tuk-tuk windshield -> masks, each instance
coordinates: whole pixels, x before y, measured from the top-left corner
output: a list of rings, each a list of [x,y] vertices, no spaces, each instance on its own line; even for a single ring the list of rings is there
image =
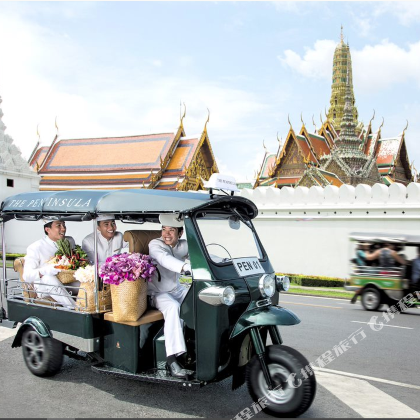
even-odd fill
[[[235,258],[248,257],[256,257],[262,260],[263,254],[256,236],[251,228],[238,217],[231,214],[208,214],[196,218],[197,224],[208,253],[213,262],[220,263],[228,262]],[[249,223],[249,220],[242,219]]]

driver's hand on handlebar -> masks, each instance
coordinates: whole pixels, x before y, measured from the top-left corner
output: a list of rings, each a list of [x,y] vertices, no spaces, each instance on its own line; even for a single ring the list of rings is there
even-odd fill
[[[53,265],[48,264],[41,267],[40,266],[39,273],[44,276],[45,275],[55,276],[56,275],[61,271],[60,269],[56,269]]]
[[[189,276],[191,275],[191,265],[189,263],[185,263],[183,267],[182,268],[182,273]]]

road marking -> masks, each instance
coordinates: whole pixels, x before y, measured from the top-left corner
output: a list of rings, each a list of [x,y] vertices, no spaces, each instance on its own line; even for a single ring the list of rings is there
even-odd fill
[[[318,372],[332,373],[338,375],[346,376],[365,380],[383,383],[386,384],[398,386],[417,390],[420,390],[420,386],[408,384],[403,383],[379,378],[356,374],[346,372],[323,368],[315,367],[313,367],[314,370]]]
[[[412,330],[415,328],[408,327],[398,326],[383,324],[383,326],[388,327],[399,328],[404,329],[408,329]],[[361,323],[369,325],[374,325],[378,326],[379,324],[371,322],[353,321],[350,322],[357,323]]]
[[[420,414],[406,405],[402,403],[393,397],[371,385],[367,381],[348,377],[344,378],[338,375],[319,371],[317,374],[317,382],[357,413],[366,418],[419,418]]]
[[[342,307],[337,307],[324,305],[308,304],[296,302],[283,302],[279,301],[279,303],[283,303],[287,305],[300,305],[305,306],[318,307],[334,309],[342,309]]]
[[[13,328],[13,329],[0,326],[0,341],[2,341],[13,336],[17,333],[17,328]]]

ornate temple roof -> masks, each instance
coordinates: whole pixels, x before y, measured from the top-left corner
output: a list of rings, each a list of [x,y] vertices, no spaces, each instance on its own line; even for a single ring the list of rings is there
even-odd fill
[[[33,153],[30,163],[34,168],[38,164],[41,177],[40,190],[99,189],[151,188],[164,189],[198,189],[203,179],[208,180],[211,174],[218,171],[207,133],[206,125],[202,135],[186,137],[182,123],[177,131],[173,132],[116,137],[69,139],[58,139],[57,135],[50,147],[41,147]]]
[[[300,134],[295,134],[291,126],[286,141],[274,164],[272,154],[265,154],[261,168],[272,167],[271,172],[261,171],[261,176],[257,177],[254,188],[260,185],[291,186],[303,185],[307,186],[316,185],[341,185],[345,183],[353,185],[364,183],[371,185],[381,181],[387,184],[394,182],[407,184],[413,180],[412,171],[404,138],[406,127],[401,135],[391,138],[381,139],[381,131],[383,120],[376,133],[371,129],[375,113],[367,126],[357,122],[357,111],[354,106],[351,59],[349,46],[345,44],[341,32],[341,40],[334,53],[331,105],[326,122],[321,120],[322,126],[314,133],[308,131],[301,117],[302,123]]]

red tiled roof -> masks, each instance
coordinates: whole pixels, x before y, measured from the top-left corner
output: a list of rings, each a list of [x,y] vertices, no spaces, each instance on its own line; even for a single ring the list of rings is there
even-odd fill
[[[311,149],[306,138],[306,137],[300,135],[296,135],[297,141],[297,143],[300,149],[301,149],[302,155],[305,159],[309,159],[312,163],[317,164],[318,162]]]
[[[160,158],[164,159],[170,148],[175,136],[174,132],[158,134],[121,137],[86,139],[60,140],[54,145],[40,171],[41,175],[60,173],[76,173],[85,172],[96,173],[130,171],[147,171],[160,169]]]
[[[260,175],[260,179],[264,179],[269,178],[269,173],[275,163],[276,159],[276,155],[274,154],[267,154],[265,157],[263,164],[263,168]]]
[[[376,161],[378,166],[380,167],[392,165],[398,154],[401,144],[402,136],[398,136],[400,137],[379,140],[379,147]]]
[[[29,163],[30,166],[34,168],[36,168],[36,164],[37,162],[40,167],[48,151],[49,147],[48,146],[44,146],[42,147],[41,147],[37,150]]]
[[[324,155],[329,155],[331,152],[328,142],[323,136],[320,136],[312,133],[308,133],[309,139],[312,146],[318,158],[319,158]]]

